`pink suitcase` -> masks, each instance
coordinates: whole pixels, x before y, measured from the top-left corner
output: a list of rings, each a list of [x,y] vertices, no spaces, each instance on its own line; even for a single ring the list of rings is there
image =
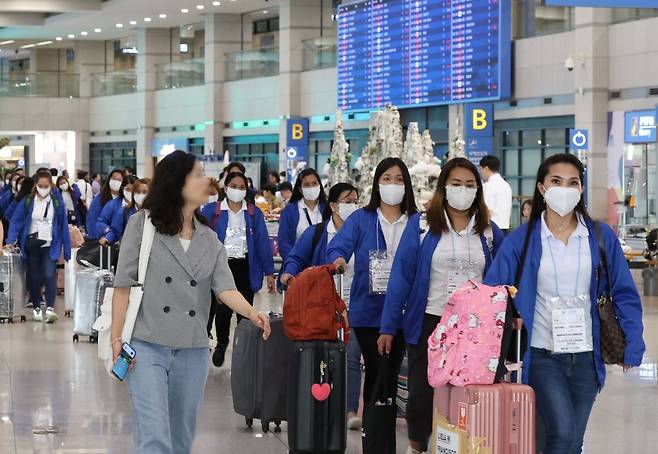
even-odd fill
[[[436,389],[434,395],[434,408],[454,426],[467,432],[469,437],[484,438],[483,446],[490,448],[492,454],[535,454],[535,395],[533,389],[527,385],[512,383],[501,383],[490,385],[470,385],[463,387],[448,385]],[[516,349],[520,357],[520,344]],[[520,375],[520,365],[518,371]]]

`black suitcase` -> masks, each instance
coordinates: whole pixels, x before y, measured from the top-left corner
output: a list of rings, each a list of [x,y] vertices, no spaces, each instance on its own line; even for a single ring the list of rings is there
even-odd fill
[[[292,347],[291,342],[284,334],[282,318],[279,314],[270,314],[271,334],[267,342],[262,339],[262,330],[253,325],[248,319],[241,320],[235,330],[232,357],[231,386],[235,412],[245,417],[247,426],[251,427],[254,419],[260,419],[263,432],[269,432],[270,422],[275,424],[274,432],[280,432],[280,422],[286,420],[287,401],[286,394],[288,361]]]
[[[346,359],[345,346],[342,341],[296,341],[289,365],[288,424],[288,441],[290,453],[299,454],[343,454],[346,449]],[[331,386],[331,391],[327,400],[323,401],[316,400],[311,393],[312,385],[328,382]],[[323,379],[321,372],[321,365],[325,374]]]

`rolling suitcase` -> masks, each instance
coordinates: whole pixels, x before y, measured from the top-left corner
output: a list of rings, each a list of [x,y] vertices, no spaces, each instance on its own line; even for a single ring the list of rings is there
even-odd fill
[[[338,341],[295,341],[289,365],[288,394],[288,445],[290,454],[341,454],[345,452],[347,439],[346,424],[346,353],[344,341],[344,333],[342,329],[337,332]],[[338,294],[343,295],[343,274],[339,272],[338,287]]]
[[[65,283],[64,285],[65,317],[71,317],[74,310],[76,274],[83,268],[76,261],[77,252],[78,248],[76,248],[71,250],[71,260],[65,263],[64,275]]]
[[[480,443],[481,447],[489,448],[491,454],[535,454],[535,394],[531,387],[517,383],[499,383],[491,385],[469,385],[462,387],[447,385],[436,389],[434,395],[434,407],[436,412],[459,430],[467,433],[471,443]],[[447,450],[456,444],[456,432],[438,426],[435,421],[435,432],[432,437],[433,453],[449,452]],[[517,358],[520,358],[520,344],[521,336],[517,336]],[[518,381],[520,377],[521,362],[515,369]]]
[[[96,320],[100,315],[100,307],[104,301],[105,290],[113,285],[114,276],[112,272],[94,267],[87,263],[83,262],[91,266],[78,272],[75,281],[73,325],[73,341],[78,343],[80,335],[88,336],[91,343],[97,342],[97,333],[93,330],[92,326]],[[100,257],[102,262],[103,252],[103,247],[101,246]],[[107,254],[111,256],[111,251]],[[111,262],[111,258],[107,261]]]
[[[245,417],[246,425],[251,427],[254,419],[260,419],[263,432],[269,432],[270,422],[275,424],[274,432],[281,432],[280,424],[287,419],[286,410],[286,395],[288,359],[291,351],[291,343],[284,335],[282,317],[277,314],[270,313],[271,336],[265,342],[262,337],[262,330],[254,325],[247,319],[241,320],[235,330],[232,357],[231,384],[234,408],[235,412]]]
[[[0,257],[0,323],[8,322],[12,323],[15,319],[19,319],[22,323],[26,321],[25,311],[26,297],[26,288],[24,264],[18,251],[5,251],[2,257]]]

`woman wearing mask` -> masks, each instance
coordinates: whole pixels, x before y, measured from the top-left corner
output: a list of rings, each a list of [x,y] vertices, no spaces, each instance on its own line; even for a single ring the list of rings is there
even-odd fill
[[[255,310],[236,289],[227,261],[226,250],[198,210],[208,199],[208,183],[200,163],[193,155],[177,150],[158,163],[143,209],[129,220],[123,239],[114,285],[112,320],[113,353],[115,361],[122,349],[121,335],[126,318],[130,289],[138,280],[139,255],[145,222],[152,222],[155,230],[145,281],[143,298],[132,335],[131,345],[136,353],[136,360],[126,379],[132,403],[133,417],[133,449],[135,453],[190,454],[194,439],[197,414],[201,406],[208,373],[208,341],[206,329],[210,307],[209,293],[213,291],[221,301],[264,330],[263,336],[266,340],[270,331],[269,318]]]
[[[328,246],[327,259],[338,268],[346,269],[348,261],[354,256],[354,275],[350,295],[349,322],[361,348],[365,363],[364,408],[363,447],[365,454],[371,454],[373,442],[383,433],[395,433],[395,415],[382,427],[368,427],[368,411],[372,398],[373,390],[382,359],[378,351],[377,343],[379,336],[381,317],[392,261],[396,254],[401,235],[409,217],[417,213],[411,181],[407,167],[399,158],[388,158],[380,162],[375,171],[371,198],[368,205],[350,216]],[[395,396],[398,374],[404,351],[404,342],[401,336],[396,336],[388,358],[387,377],[386,381],[389,385],[389,396]],[[395,441],[389,449],[395,450]]]
[[[56,184],[60,191],[61,195],[67,214],[68,223],[79,227],[79,216],[77,207],[80,199],[80,194],[76,186],[71,186],[67,178],[61,175],[57,180]]]
[[[527,199],[522,203],[521,208],[521,224],[524,224],[528,222],[530,218],[532,210],[532,201],[531,199]]]
[[[111,228],[106,237],[109,244],[114,244],[120,241],[122,237],[129,218],[142,208],[143,203],[148,193],[150,183],[150,179],[145,178],[134,181],[136,182],[132,186],[131,201],[121,209],[114,212],[111,223]]]
[[[114,244],[110,239],[116,240],[119,235],[118,231],[112,231],[112,220],[116,213],[121,213],[133,203],[132,190],[133,192],[133,184],[138,180],[133,175],[124,177],[119,193],[123,196],[112,200],[103,207],[97,221],[97,231],[102,233],[102,237],[99,241],[100,245]]]
[[[103,232],[98,230],[98,220],[101,212],[109,201],[119,198],[121,189],[123,182],[123,171],[119,169],[115,169],[110,174],[108,178],[102,186],[100,194],[94,197],[86,217],[86,232],[88,240],[98,241],[103,236]]]
[[[18,205],[11,220],[7,241],[8,245],[17,243],[20,248],[23,259],[27,261],[30,291],[34,305],[34,321],[41,321],[42,315],[39,306],[41,299],[41,288],[45,286],[46,312],[46,322],[53,323],[59,318],[54,309],[56,293],[56,264],[62,252],[66,261],[70,260],[71,254],[71,248],[66,211],[61,199],[52,194],[52,175],[47,171],[39,171],[35,177],[35,187],[30,195],[24,198]]]
[[[4,214],[7,221],[10,221],[15,211],[16,207],[24,198],[32,193],[34,185],[34,179],[30,177],[19,177],[16,184],[17,188],[17,192],[14,199],[6,209]]]
[[[407,453],[414,454],[427,451],[429,438],[432,432],[433,404],[433,389],[428,382],[427,340],[439,322],[444,308],[452,293],[469,279],[481,282],[504,238],[500,229],[490,220],[483,196],[483,185],[476,167],[468,159],[455,158],[447,162],[441,172],[425,222],[418,213],[410,218],[402,235],[399,248],[394,261],[382,315],[379,342],[379,354],[391,352],[395,336],[402,329],[407,344],[409,361],[407,419],[408,433],[410,446]]]
[[[228,173],[225,182],[226,200],[203,206],[202,214],[214,230],[225,248],[228,256],[228,264],[237,288],[249,304],[253,305],[254,294],[261,289],[264,275],[267,277],[267,287],[271,294],[275,291],[274,264],[270,242],[262,211],[246,201],[248,182],[244,174],[238,172]],[[215,318],[215,324],[218,344],[213,355],[213,363],[217,368],[223,365],[226,351],[229,341],[230,324],[233,311],[229,306],[215,304],[211,308],[211,314],[207,332],[211,331],[213,314]],[[238,314],[238,322],[244,317]]]
[[[642,304],[617,237],[607,225],[594,222],[587,213],[583,196],[584,166],[573,154],[557,154],[546,159],[538,170],[530,220],[508,236],[486,276],[485,283],[489,285],[515,285],[518,279],[518,291],[514,303],[527,332],[528,346],[523,359],[523,381],[535,390],[538,413],[544,421],[546,439],[545,454],[580,454],[588,419],[597,394],[604,385],[606,369],[601,356],[600,321],[596,301],[606,291],[608,275],[616,314],[626,338],[626,345],[623,365],[624,370],[640,365],[645,348],[642,336]],[[558,330],[563,332],[568,325],[570,336],[556,336]],[[580,321],[576,324],[565,322],[565,316]],[[603,266],[601,248],[605,251],[607,267]]]
[[[322,221],[322,214],[326,206],[326,196],[318,174],[312,167],[301,171],[296,181],[290,201],[281,214],[279,227],[278,242],[280,256],[285,261],[295,243],[301,236],[307,228]]]
[[[308,267],[330,263],[327,259],[327,245],[342,227],[351,214],[358,210],[358,190],[349,183],[338,183],[329,190],[328,204],[323,214],[323,222],[306,230],[295,244],[282,267],[281,276],[281,281],[285,286],[295,276]],[[359,402],[361,386],[361,352],[356,339],[352,337],[347,345],[347,424],[349,429],[356,430],[361,429],[361,421],[358,415]],[[343,278],[343,298],[349,307],[349,294],[354,272],[352,260],[349,262]]]
[[[9,189],[4,193],[0,199],[0,207],[4,213],[14,199],[18,191],[17,187],[18,181],[24,176],[16,172],[10,177]]]

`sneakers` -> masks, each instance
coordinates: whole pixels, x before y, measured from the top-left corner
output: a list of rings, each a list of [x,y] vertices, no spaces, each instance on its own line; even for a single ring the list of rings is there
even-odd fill
[[[361,418],[359,418],[357,414],[352,412],[349,412],[347,416],[347,428],[350,430],[360,430],[362,427],[362,422]]]
[[[35,322],[41,322],[42,320],[42,315],[40,310],[38,309],[33,309],[33,319],[31,319]]]
[[[46,323],[47,323],[51,324],[57,321],[59,317],[58,316],[53,308],[48,307],[46,311]]]
[[[225,360],[225,354],[228,346],[225,344],[220,344],[218,343],[212,356],[212,361],[214,366],[218,368],[222,366]]]

